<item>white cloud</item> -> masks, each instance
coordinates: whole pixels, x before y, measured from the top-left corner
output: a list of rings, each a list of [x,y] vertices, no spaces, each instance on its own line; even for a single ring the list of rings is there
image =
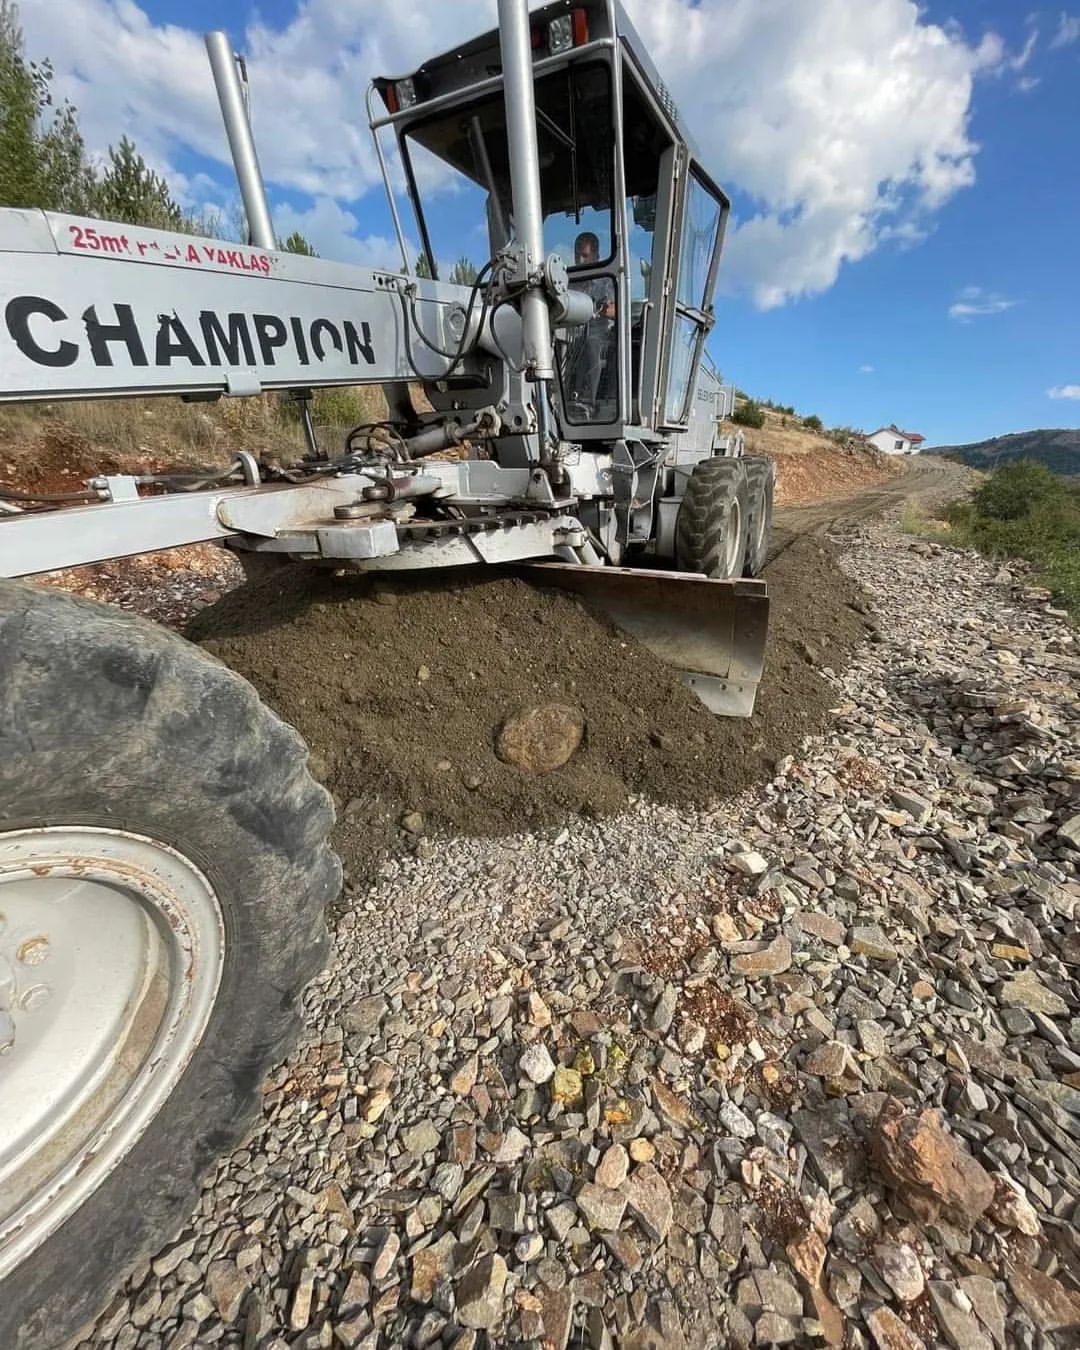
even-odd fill
[[[1039,36],[1038,28],[1033,28],[1030,32],[1024,46],[1019,53],[1006,59],[1006,67],[1013,71],[1021,71],[1027,66],[1034,54]]]
[[[726,287],[748,291],[762,308],[827,290],[845,263],[856,262],[887,241],[911,246],[925,236],[933,212],[974,181],[976,148],[967,126],[977,76],[1024,68],[1034,48],[1035,33],[1016,55],[992,32],[973,45],[956,26],[932,24],[911,0],[657,0],[629,0],[635,22],[719,179],[747,194],[751,204],[733,224],[722,277]],[[243,36],[253,87],[253,111],[264,172],[271,183],[346,204],[363,229],[364,195],[380,184],[361,94],[372,75],[400,73],[494,23],[496,0],[301,0],[293,18],[283,28],[255,18]],[[171,24],[155,24],[134,0],[66,0],[63,25],[56,22],[55,0],[21,0],[22,19],[31,56],[53,58],[59,90],[77,103],[89,145],[99,151],[127,131],[155,163],[175,164],[184,146],[227,166],[229,161],[199,33]],[[333,228],[326,206],[316,207],[327,230]]]
[[[317,197],[310,209],[300,210],[288,205],[276,206],[274,212],[274,225],[280,238],[286,238],[294,231],[299,231],[315,248],[321,257],[375,268],[399,271],[401,267],[401,255],[396,240],[379,235],[359,236],[357,232],[361,225],[359,218],[330,197]],[[413,245],[412,257],[418,250]]]
[[[1051,49],[1061,48],[1080,41],[1080,16],[1074,16],[1061,12],[1058,29],[1050,44]]]
[[[1017,90],[1022,93],[1028,93],[1035,89],[1041,82],[1041,77],[1023,76],[1017,83]]]
[[[875,372],[875,366],[868,364],[864,364],[859,367],[859,374],[870,374]]]
[[[1080,384],[1067,384],[1052,387],[1047,390],[1047,396],[1052,399],[1059,400],[1080,400]]]
[[[1018,300],[1008,299],[998,293],[989,291],[979,286],[969,286],[962,290],[957,300],[949,307],[948,314],[950,318],[963,322],[970,322],[973,318],[990,316],[1004,312],[1020,304]]]
[[[669,87],[676,90],[693,126],[707,129],[706,146],[722,177],[753,196],[755,208],[734,225],[722,274],[725,285],[748,289],[762,308],[828,289],[844,264],[867,256],[890,231],[908,243],[922,230],[924,217],[974,181],[974,145],[967,132],[974,78],[1007,59],[1001,39],[973,48],[957,32],[924,22],[911,0],[814,0],[703,0],[698,6],[638,0],[630,8]]]

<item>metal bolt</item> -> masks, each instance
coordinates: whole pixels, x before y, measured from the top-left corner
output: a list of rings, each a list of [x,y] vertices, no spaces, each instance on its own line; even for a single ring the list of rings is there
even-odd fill
[[[25,991],[20,1000],[20,1006],[26,1012],[32,1011],[46,1001],[51,993],[50,986],[40,984],[31,987]]]
[[[37,936],[25,940],[18,948],[16,954],[18,960],[25,965],[33,966],[41,963],[49,956],[49,940],[43,936]]]

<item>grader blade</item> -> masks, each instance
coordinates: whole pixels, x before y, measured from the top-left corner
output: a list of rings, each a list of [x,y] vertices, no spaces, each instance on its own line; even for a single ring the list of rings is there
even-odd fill
[[[527,564],[515,570],[531,582],[573,592],[678,671],[703,704],[715,714],[732,717],[751,717],[764,665],[769,605],[767,583],[756,579],[715,580],[696,574],[639,569],[582,566],[555,562]]]

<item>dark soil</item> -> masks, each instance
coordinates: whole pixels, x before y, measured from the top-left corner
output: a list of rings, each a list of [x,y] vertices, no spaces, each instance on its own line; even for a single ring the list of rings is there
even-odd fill
[[[836,695],[814,666],[841,668],[868,628],[860,596],[818,540],[807,538],[790,545],[768,571],[772,604],[766,671],[752,720],[729,720],[709,715],[667,665],[570,598],[500,574],[342,577],[296,565],[232,592],[194,618],[188,634],[255,685],[269,704],[308,739],[315,771],[333,791],[340,812],[336,840],[351,881],[358,883],[391,848],[414,837],[401,824],[410,813],[420,813],[423,833],[495,835],[550,826],[574,817],[618,813],[633,793],[676,805],[704,804],[739,791],[768,773],[809,732],[822,724]],[[496,758],[493,741],[504,718],[523,707],[554,698],[584,712],[586,739],[566,767],[548,774],[531,775]]]

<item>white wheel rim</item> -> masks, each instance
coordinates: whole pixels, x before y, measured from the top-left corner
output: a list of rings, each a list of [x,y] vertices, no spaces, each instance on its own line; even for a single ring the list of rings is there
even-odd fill
[[[763,546],[765,537],[766,527],[766,502],[765,489],[763,488],[762,495],[755,533],[755,552],[759,554]]]
[[[0,834],[0,1278],[26,1258],[86,1200],[138,1140],[176,1084],[203,1035],[219,989],[224,953],[224,927],[218,901],[206,876],[187,859],[168,846],[125,831],[83,826],[56,826]]]
[[[741,569],[742,559],[740,555],[740,545],[742,538],[742,514],[739,500],[732,498],[728,520],[727,547],[725,562],[725,576],[731,577]]]

